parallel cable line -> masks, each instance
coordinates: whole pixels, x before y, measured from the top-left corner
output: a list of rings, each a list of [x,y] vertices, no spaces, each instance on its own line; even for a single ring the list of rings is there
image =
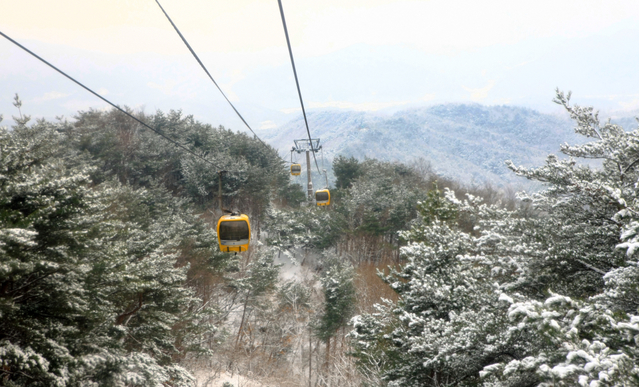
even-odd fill
[[[94,91],[61,70],[52,64],[28,49],[24,46],[0,31],[0,35],[19,47],[56,71],[81,87],[119,111],[126,115],[145,127],[163,138],[179,148],[213,166],[217,168],[215,164],[187,148],[186,146],[172,139],[156,129],[147,124]]]
[[[278,3],[280,11],[283,26],[286,38],[287,44],[292,66],[293,71],[298,93],[299,98],[302,110],[308,136],[309,142],[312,150],[313,148],[312,141],[309,127],[306,114],[299,83],[295,65],[291,46],[288,32],[281,0],[278,0]],[[321,174],[315,155],[315,151],[313,151],[313,156],[318,173]]]
[[[161,5],[158,0],[155,0],[158,5],[179,36],[183,42],[187,47],[193,56],[226,100],[238,116],[246,126],[255,136],[261,142],[265,145],[268,145],[260,139],[236,108],[229,99],[218,84],[211,75],[203,63],[175,24]]]

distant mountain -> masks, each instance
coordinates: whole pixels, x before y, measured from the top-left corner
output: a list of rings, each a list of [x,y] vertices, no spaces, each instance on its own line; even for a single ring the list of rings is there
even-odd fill
[[[638,119],[639,115],[639,110],[631,110],[633,111],[612,112],[608,114],[600,113],[600,119],[602,118],[606,119],[610,117],[612,123],[618,125],[622,126],[627,132],[630,131],[637,130],[639,123]]]
[[[511,160],[519,165],[532,166],[541,166],[549,153],[558,154],[560,143],[572,143],[584,141],[572,131],[572,124],[568,118],[545,114],[526,108],[507,106],[484,106],[477,104],[445,104],[401,111],[385,116],[363,112],[323,111],[309,113],[308,118],[313,136],[321,138],[328,171],[332,160],[337,155],[353,156],[360,159],[367,157],[390,161],[408,162],[420,158],[430,161],[434,170],[443,175],[457,179],[467,184],[480,184],[487,182],[499,186],[510,184],[527,186],[527,182],[516,176],[506,168],[504,161]],[[293,139],[304,138],[306,134],[303,119],[300,117],[280,127],[259,134],[268,142],[279,149],[281,153],[287,152],[293,144]],[[303,157],[297,157],[303,163]]]

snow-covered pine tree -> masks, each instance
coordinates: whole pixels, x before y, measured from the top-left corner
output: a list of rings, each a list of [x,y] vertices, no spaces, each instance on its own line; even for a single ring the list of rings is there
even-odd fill
[[[576,124],[575,131],[589,139],[588,143],[576,146],[562,145],[561,151],[571,157],[565,161],[550,155],[545,166],[535,169],[510,166],[517,174],[549,184],[548,190],[523,197],[548,216],[539,217],[544,251],[531,266],[530,274],[539,273],[537,284],[544,284],[548,292],[543,299],[534,299],[513,292],[513,298],[503,297],[511,304],[508,315],[513,327],[526,326],[535,328],[548,344],[544,351],[539,351],[526,359],[493,364],[485,372],[486,378],[495,377],[502,382],[523,369],[535,369],[544,385],[572,385],[593,386],[616,385],[639,385],[639,353],[637,345],[639,338],[639,272],[635,251],[638,219],[637,204],[639,144],[639,130],[628,132],[610,122],[601,123],[592,107],[570,106],[570,96],[557,91],[556,102],[564,106]],[[600,166],[578,165],[576,159],[599,160]]]
[[[491,268],[477,258],[485,258],[481,252],[483,248],[476,238],[459,227],[455,214],[465,212],[476,214],[490,212],[490,207],[481,204],[481,199],[470,196],[462,203],[449,191],[445,202],[436,190],[419,206],[423,220],[410,230],[399,234],[408,244],[402,248],[402,257],[407,261],[398,269],[394,269],[384,278],[398,294],[400,298],[397,304],[378,305],[376,313],[358,316],[353,319],[354,329],[351,333],[355,354],[362,368],[369,371],[376,370],[389,385],[402,386],[476,385],[480,381],[479,372],[487,365],[503,357],[524,355],[532,339],[508,334],[507,305],[500,302],[498,289],[490,279]]]
[[[217,170],[229,171],[224,183],[225,204],[231,209],[241,204],[243,212],[255,216],[254,220],[263,216],[271,200],[289,184],[289,176],[282,160],[275,149],[265,145],[258,139],[239,132],[236,133],[221,126],[217,128],[197,121],[190,115],[185,115],[181,111],[157,112],[152,115],[130,111],[166,136],[179,142],[211,163],[207,163],[198,158],[194,158],[152,132],[143,128],[120,112],[113,110],[105,112],[92,110],[85,112],[79,112],[76,121],[66,129],[69,141],[75,149],[87,152],[96,159],[98,167],[93,176],[94,180],[101,181],[109,176],[117,175],[121,182],[146,187],[153,182],[159,182],[172,192],[189,197],[197,206],[206,207],[217,195]]]
[[[336,189],[341,190],[345,190],[351,187],[352,183],[364,173],[363,167],[355,157],[346,158],[344,155],[340,155],[334,159],[332,165],[333,171],[336,178]]]
[[[31,127],[24,125],[0,130],[0,355],[1,363],[0,376],[3,384],[38,386],[99,385],[190,385],[194,379],[175,362],[181,351],[197,349],[197,342],[185,332],[202,321],[200,302],[185,285],[187,267],[175,267],[184,241],[193,240],[203,250],[214,243],[214,235],[194,226],[195,222],[184,202],[174,198],[162,189],[133,189],[110,181],[97,185],[91,181],[92,167],[79,161],[75,152],[69,152],[62,128],[43,121]]]
[[[358,360],[370,370],[381,364],[382,377],[392,386],[432,385],[541,386],[593,386],[638,385],[639,295],[636,253],[639,230],[637,188],[639,177],[639,131],[627,132],[609,122],[602,125],[593,109],[570,106],[568,96],[558,92],[557,101],[565,107],[576,124],[576,132],[589,138],[592,142],[575,146],[562,145],[562,152],[571,157],[565,160],[549,155],[546,165],[535,169],[509,166],[518,174],[547,184],[547,190],[524,196],[534,211],[507,211],[495,206],[486,206],[472,196],[462,202],[449,193],[448,198],[462,218],[472,222],[473,228],[464,232],[458,224],[436,220],[430,224],[426,222],[403,235],[409,243],[402,251],[406,264],[385,278],[401,296],[397,305],[379,306],[379,313],[355,317],[353,335]],[[600,160],[601,164],[577,163],[578,158]]]
[[[61,160],[62,153],[58,134],[46,125],[39,124],[31,128],[19,124],[10,131],[6,128],[0,128],[0,260],[0,356],[2,363],[0,378],[4,384],[29,385],[68,385],[79,367],[76,356],[82,353],[78,348],[79,326],[89,321],[88,290],[81,286],[91,266],[83,257],[87,251],[88,232],[93,225],[87,218],[83,219],[82,213],[93,211],[97,205],[88,188],[90,168],[67,170]]]
[[[345,326],[354,312],[356,303],[356,295],[354,281],[355,270],[350,263],[341,261],[338,257],[330,255],[324,258],[323,263],[326,267],[325,271],[320,279],[324,296],[323,311],[315,328],[316,334],[326,345],[326,367],[330,366],[331,344],[331,339],[339,329]]]
[[[254,259],[248,263],[238,278],[231,280],[231,286],[236,289],[242,300],[242,310],[240,323],[235,342],[235,346],[238,347],[244,334],[245,323],[250,317],[251,311],[251,307],[264,308],[268,302],[265,297],[276,290],[276,285],[279,272],[279,265],[274,264],[273,249],[267,248],[254,253]]]
[[[406,228],[412,219],[416,218],[416,203],[424,198],[424,192],[421,188],[425,182],[411,169],[401,164],[383,162],[376,160],[370,159],[359,164],[358,173],[351,177],[354,180],[347,180],[350,186],[345,195],[338,210],[344,214],[348,229],[356,233],[369,235],[386,237],[392,243],[398,231]]]
[[[265,226],[269,231],[268,244],[283,251],[300,248],[320,251],[336,245],[342,235],[343,229],[343,217],[338,213],[321,208],[310,207],[291,210],[270,208],[265,219]]]

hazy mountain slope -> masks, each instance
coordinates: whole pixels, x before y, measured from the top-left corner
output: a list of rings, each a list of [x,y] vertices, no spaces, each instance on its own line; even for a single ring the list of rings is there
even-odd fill
[[[611,122],[614,124],[622,126],[626,131],[630,131],[637,130],[638,126],[639,110],[632,110],[634,111],[618,112],[614,112],[610,114]],[[599,115],[603,117],[609,117],[602,114]]]
[[[529,166],[541,165],[549,153],[558,153],[560,143],[577,141],[569,119],[540,113],[526,108],[506,106],[495,106],[489,107],[476,104],[446,104],[397,112],[389,117],[360,112],[326,111],[309,113],[308,118],[313,136],[321,138],[327,161],[340,154],[360,158],[366,157],[407,162],[422,157],[430,161],[437,172],[470,183],[481,183],[486,181],[499,185],[525,182],[511,173],[504,165],[505,159]],[[303,121],[300,117],[283,126],[263,133],[264,138],[283,152],[289,151],[295,138],[304,138],[306,134]]]

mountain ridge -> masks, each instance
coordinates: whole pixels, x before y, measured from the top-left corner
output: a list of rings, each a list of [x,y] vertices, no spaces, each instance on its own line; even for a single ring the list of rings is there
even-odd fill
[[[467,184],[478,184],[489,183],[497,186],[516,185],[526,186],[527,182],[506,168],[505,161],[512,160],[515,164],[533,167],[542,164],[549,153],[559,154],[560,144],[584,142],[574,132],[569,118],[539,112],[529,108],[505,105],[487,106],[474,103],[450,103],[398,111],[390,115],[353,111],[338,111],[332,110],[312,111],[307,114],[312,135],[321,139],[326,163],[339,155],[361,159],[368,158],[409,163],[416,159],[423,158],[429,161],[436,172]],[[303,117],[299,117],[277,128],[261,131],[259,135],[282,152],[287,152],[293,144],[293,140],[307,137]]]

